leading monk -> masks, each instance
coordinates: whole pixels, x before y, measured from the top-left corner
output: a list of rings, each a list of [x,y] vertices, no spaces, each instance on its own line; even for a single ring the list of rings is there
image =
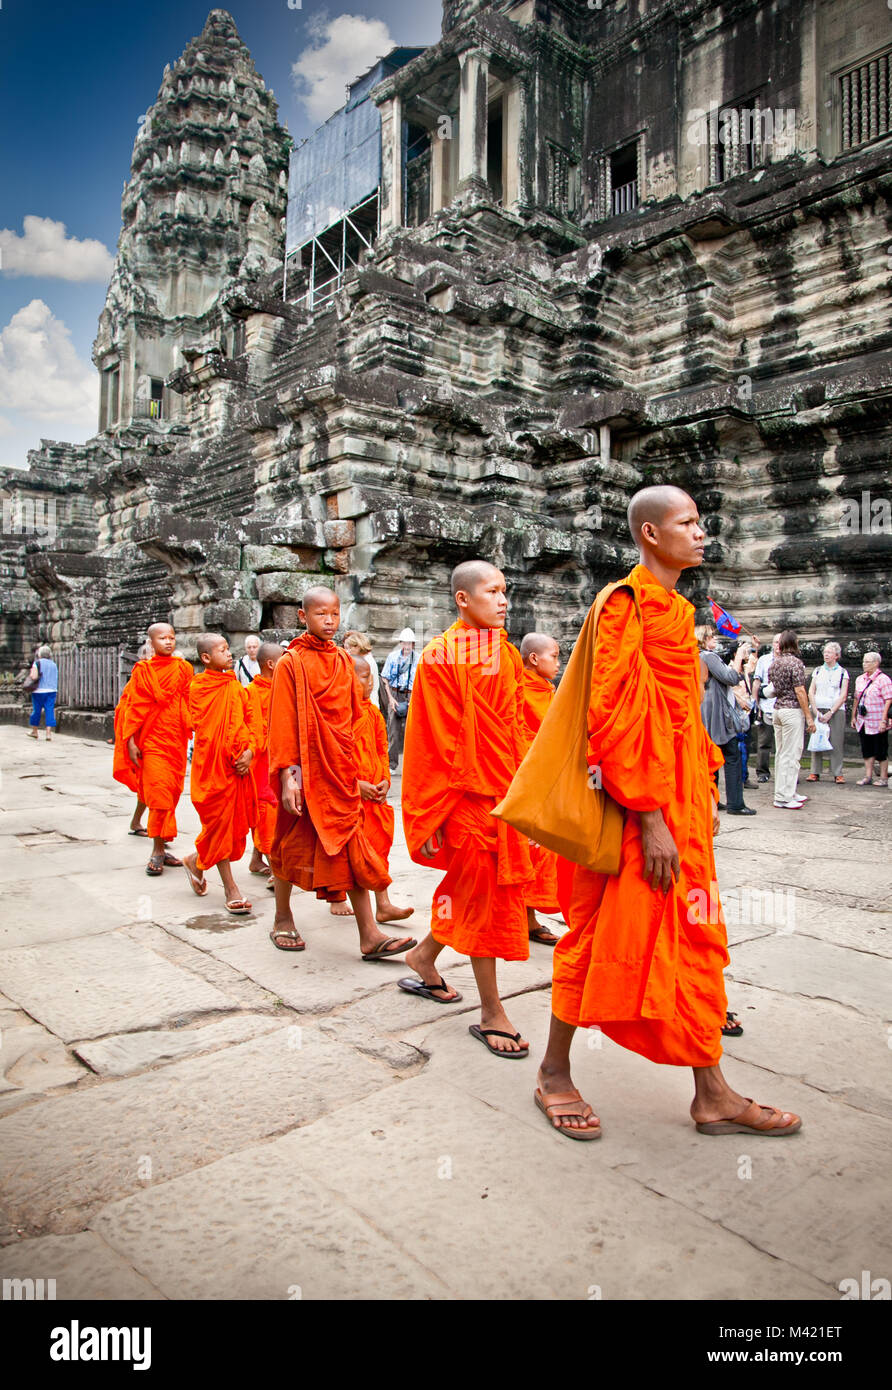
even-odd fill
[[[402,782],[402,808],[407,845],[413,861],[447,870],[434,896],[430,935],[405,958],[420,978],[400,980],[403,989],[441,1003],[457,1002],[461,996],[440,977],[435,961],[445,944],[471,958],[481,1004],[481,1020],[468,1030],[497,1057],[516,1060],[529,1055],[529,1045],[508,1019],[497,989],[496,960],[525,960],[530,955],[525,890],[534,878],[527,839],[489,813],[504,795],[527,749],[523,716],[523,668],[519,652],[508,641],[505,630],[507,607],[505,575],[489,562],[474,560],[459,565],[452,574],[452,591],[459,619],[426,647],[418,667],[407,721]]]
[[[660,1064],[692,1067],[695,1093],[690,1112],[699,1133],[789,1136],[801,1128],[799,1116],[743,1098],[725,1080],[720,1065],[726,1005],[722,971],[728,960],[725,926],[718,903],[712,837],[718,827],[712,773],[722,760],[700,721],[698,655],[693,633],[694,607],[675,590],[681,571],[703,563],[705,537],[693,499],[677,487],[658,486],[641,489],[631,500],[627,520],[641,560],[605,604],[598,625],[588,717],[588,763],[600,769],[601,785],[625,810],[619,873],[613,877],[575,866],[566,907],[569,930],[556,945],[550,1035],[535,1094],[536,1103],[560,1133],[574,1139],[598,1139],[601,1123],[572,1083],[569,1055],[575,1028],[599,1026],[612,1040]]]

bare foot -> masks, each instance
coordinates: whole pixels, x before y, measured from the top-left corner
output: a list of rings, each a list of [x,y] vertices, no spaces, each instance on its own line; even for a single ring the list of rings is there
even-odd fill
[[[330,914],[339,917],[352,917],[355,915],[348,899],[342,902],[332,902],[330,905]]]
[[[486,1039],[490,1046],[497,1051],[516,1052],[528,1051],[529,1043],[521,1037],[515,1041],[513,1036],[517,1031],[502,1008],[490,1014],[484,1014],[481,1009],[481,1021],[480,1026],[482,1030],[493,1030],[511,1035],[507,1037],[491,1036]]]
[[[256,849],[253,851],[249,866],[249,872],[256,875],[267,877],[271,874],[271,870],[260,853]]]
[[[439,986],[443,981],[435,962],[428,960],[422,951],[420,946],[416,946],[405,953],[404,959],[407,966],[419,975],[424,984],[433,987]]]
[[[397,921],[402,921],[413,915],[414,908],[399,908],[388,899],[378,904],[376,910],[376,921],[382,924]]]
[[[559,1072],[548,1072],[543,1064],[538,1073],[538,1086],[546,1104],[550,1096],[577,1092],[569,1070]],[[583,1100],[580,1104],[582,1115],[557,1115],[550,1117],[553,1127],[557,1129],[572,1129],[591,1130],[600,1128],[600,1119]]]

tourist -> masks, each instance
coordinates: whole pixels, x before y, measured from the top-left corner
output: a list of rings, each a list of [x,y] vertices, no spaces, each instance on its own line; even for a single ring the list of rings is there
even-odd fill
[[[840,664],[841,646],[835,642],[828,642],[823,649],[823,665],[814,670],[808,693],[808,700],[817,724],[827,724],[831,749],[829,756],[830,773],[836,784],[845,784],[844,774],[845,708],[849,685],[849,674]],[[811,768],[807,781],[816,782],[820,779],[825,753],[811,752]]]
[[[752,691],[756,660],[755,650],[752,642],[748,640],[739,643],[730,665],[740,672],[741,680],[739,684],[729,689],[729,699],[735,703],[735,718],[738,728],[737,736],[741,763],[741,785],[744,790],[753,789],[753,784],[748,779],[749,759],[749,745],[752,729],[752,717],[755,707]]]
[[[446,870],[433,896],[431,930],[419,947],[406,955],[406,962],[419,976],[399,981],[400,988],[446,1005],[461,998],[439,974],[436,961],[445,944],[471,959],[480,998],[480,1022],[468,1030],[496,1058],[520,1060],[529,1055],[529,1044],[509,1021],[497,989],[496,960],[526,960],[530,956],[526,895],[534,879],[527,838],[489,814],[507,791],[528,746],[523,717],[523,667],[520,655],[505,634],[507,600],[504,574],[490,563],[479,560],[462,563],[452,573],[452,591],[459,619],[429,645],[418,672],[408,718],[402,789],[402,808],[407,847],[414,862]]]
[[[116,743],[113,770],[114,778],[134,790],[135,775],[137,797],[149,807],[148,834],[154,845],[145,871],[150,876],[161,876],[164,867],[179,867],[182,862],[168,851],[168,846],[177,836],[176,808],[183,790],[190,726],[188,699],[194,673],[191,664],[174,656],[177,638],[173,627],[160,621],[149,626],[147,640],[152,652],[150,659],[136,663],[115,714],[120,737]]]
[[[276,911],[270,938],[279,950],[302,951],[307,947],[294,922],[291,906],[292,884],[330,903],[348,896],[356,918],[362,960],[376,962],[401,953],[416,943],[413,937],[391,938],[379,930],[371,905],[370,890],[385,890],[391,881],[385,860],[365,833],[353,730],[363,715],[362,694],[350,655],[332,641],[340,625],[340,603],[335,592],[317,585],[306,592],[297,616],[306,630],[293,640],[276,669],[271,700],[269,732],[269,778],[279,797],[280,807],[270,861],[274,876]]]
[[[254,713],[246,692],[234,677],[232,653],[222,634],[205,633],[198,636],[196,647],[204,669],[192,682],[189,701],[190,718],[195,734],[190,784],[191,799],[202,825],[193,852],[182,861],[194,893],[201,898],[209,891],[204,871],[216,865],[223,885],[226,910],[233,915],[248,915],[253,904],[241,894],[233,876],[232,864],[242,859],[249,830],[257,823],[256,793],[250,772],[254,748],[261,741],[251,722]]]
[[[879,763],[880,776],[875,785],[888,787],[888,735],[890,702],[892,698],[892,680],[881,668],[881,654],[873,650],[864,654],[862,661],[862,673],[856,681],[852,721],[852,727],[858,731],[865,768],[865,775],[856,785],[872,785],[875,763]]]
[[[697,715],[700,687],[692,608],[675,587],[681,571],[702,564],[705,538],[693,500],[677,488],[649,487],[633,496],[627,517],[642,559],[623,583],[634,590],[618,589],[604,603],[597,634],[588,719],[589,762],[600,767],[603,788],[626,810],[618,874],[606,874],[575,866],[567,909],[569,932],[556,944],[550,1037],[539,1075],[535,1101],[557,1131],[570,1139],[598,1139],[601,1121],[573,1085],[569,1052],[576,1027],[600,1028],[611,1040],[660,1064],[692,1067],[695,1093],[690,1112],[700,1134],[790,1135],[801,1127],[797,1115],[757,1104],[733,1091],[721,1073],[721,1029],[727,1009],[722,972],[729,961],[722,913],[713,910],[716,873],[711,838],[718,827],[709,772],[719,764],[716,750]]]
[[[397,643],[386,659],[381,674],[381,683],[388,698],[389,759],[391,772],[396,771],[403,748],[406,723],[419,657],[416,648],[416,636],[412,629],[407,627],[400,632]]]
[[[276,664],[283,654],[281,646],[273,642],[263,642],[258,650],[257,657],[259,672],[247,688],[251,717],[248,722],[255,732],[256,740],[251,765],[251,772],[257,803],[257,820],[252,832],[253,848],[249,868],[250,873],[269,878],[271,874],[268,858],[272,847],[278,808],[278,799],[268,780],[268,752],[269,714],[272,680]]]
[[[523,638],[519,649],[523,663],[523,713],[525,733],[529,744],[533,742],[555,693],[554,682],[560,669],[560,648],[554,637],[539,633],[528,633]],[[536,910],[554,915],[560,911],[557,893],[557,857],[552,851],[530,842],[530,854],[535,877],[528,889],[526,899],[529,940],[548,946],[554,946],[560,938],[537,919]]]
[[[767,672],[775,693],[773,720],[775,743],[775,777],[774,806],[787,810],[799,810],[807,799],[796,792],[805,732],[813,733],[815,729],[808,703],[805,685],[805,669],[801,659],[796,633],[788,629],[778,635],[778,654]]]
[[[753,693],[756,709],[756,737],[757,781],[761,784],[770,781],[770,756],[774,746],[773,713],[775,701],[774,690],[769,681],[768,674],[771,664],[778,654],[779,632],[773,637],[770,651],[758,657],[753,680]]]
[[[258,660],[258,654],[261,643],[260,637],[255,634],[249,634],[244,640],[244,653],[236,665],[235,673],[241,686],[248,687],[260,671],[260,666]]]
[[[45,644],[38,647],[27,677],[29,682],[36,683],[31,690],[32,709],[29,721],[28,736],[37,740],[41,717],[45,719],[46,741],[52,741],[56,727],[55,712],[55,705],[58,689],[58,667],[53,659],[51,646]]]
[[[724,758],[726,804],[719,803],[719,808],[733,815],[755,815],[757,811],[745,805],[743,797],[740,749],[737,736],[742,723],[734,711],[733,696],[729,699],[730,689],[742,683],[740,664],[730,665],[723,662],[717,653],[718,635],[714,627],[709,624],[698,626],[694,633],[699,651],[705,686],[701,706],[702,721],[710,738],[720,749]]]
[[[369,665],[372,681],[372,693],[370,697],[371,702],[375,707],[380,709],[379,693],[380,689],[380,675],[377,663],[372,654],[372,644],[367,634],[352,630],[348,630],[344,635],[343,646],[352,657],[364,657]]]

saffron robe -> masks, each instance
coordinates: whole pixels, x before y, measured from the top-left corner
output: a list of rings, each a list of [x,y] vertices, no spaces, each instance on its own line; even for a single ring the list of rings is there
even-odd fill
[[[379,709],[369,700],[364,700],[360,717],[354,727],[354,733],[358,778],[374,785],[390,781],[387,724]],[[395,820],[393,808],[386,802],[361,800],[363,827],[368,840],[386,864],[389,858],[394,836]]]
[[[115,713],[115,748],[113,776],[134,791],[149,810],[147,829],[149,836],[171,841],[178,835],[175,812],[184,784],[189,736],[191,728],[188,701],[194,674],[191,664],[181,658],[156,654],[150,659],[136,663]],[[130,759],[126,744],[133,736],[142,755],[136,768]]]
[[[235,771],[234,760],[248,747],[255,748],[258,738],[246,692],[233,672],[207,669],[193,680],[189,704],[195,736],[191,769],[191,799],[200,818],[202,829],[196,840],[197,863],[201,870],[206,870],[225,860],[236,862],[242,858],[249,829],[256,823],[257,807],[254,784],[249,771],[244,777]]]
[[[526,750],[523,710],[522,661],[502,629],[476,629],[460,620],[426,646],[418,666],[406,724],[402,787],[402,811],[408,849],[416,864],[445,868],[446,874],[433,896],[431,930],[436,940],[472,957],[523,960],[529,955],[525,892],[533,876],[527,838],[489,813],[506,792]],[[433,860],[421,855],[422,846],[442,827],[445,842]]]
[[[386,863],[364,832],[353,729],[362,714],[363,698],[350,655],[333,643],[305,632],[295,638],[277,663],[273,678],[269,720],[268,762],[270,783],[279,803],[270,861],[274,875],[331,902],[340,901],[351,888],[382,889],[390,884]],[[281,798],[281,771],[291,766],[301,767],[303,810],[296,818],[284,809]]]
[[[526,901],[528,907],[548,913],[556,913],[560,910],[557,885],[557,867],[558,855],[530,840],[530,854],[535,877],[528,890]],[[552,682],[531,669],[523,668],[523,711],[527,742],[532,744],[555,692]]]
[[[251,722],[257,740],[250,769],[257,801],[257,821],[253,831],[253,845],[259,853],[268,856],[272,848],[278,805],[277,798],[269,783],[268,772],[268,752],[269,712],[272,682],[270,678],[259,675],[245,688],[251,710]]]
[[[569,930],[555,947],[552,1009],[559,1020],[582,1027],[597,1024],[616,1042],[659,1063],[694,1066],[714,1066],[722,1055],[721,1030],[727,1008],[722,971],[728,960],[725,926],[718,898],[713,850],[713,771],[722,764],[722,755],[706,734],[699,712],[699,658],[693,633],[694,608],[675,591],[668,592],[639,564],[624,582],[634,587],[640,602],[640,620],[630,594],[619,590],[608,599],[599,620],[588,721],[590,765],[600,767],[603,788],[626,809],[619,874],[597,874],[576,865],[560,883]],[[652,890],[644,878],[640,813],[660,808],[679,853],[681,872],[667,893]]]

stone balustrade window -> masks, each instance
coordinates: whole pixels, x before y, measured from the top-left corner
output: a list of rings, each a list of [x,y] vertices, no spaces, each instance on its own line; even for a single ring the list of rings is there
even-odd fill
[[[852,149],[889,134],[892,115],[892,89],[890,85],[890,63],[892,48],[839,76],[839,122],[841,151]]]

